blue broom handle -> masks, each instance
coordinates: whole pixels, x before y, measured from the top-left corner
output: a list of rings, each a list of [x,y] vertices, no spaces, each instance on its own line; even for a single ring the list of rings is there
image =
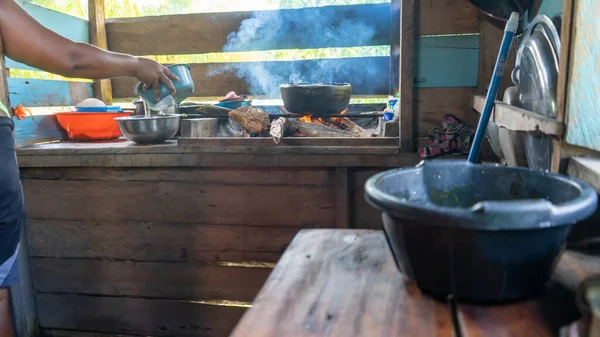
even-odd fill
[[[477,162],[491,113],[495,103],[495,98],[497,94],[499,85],[505,69],[507,57],[511,47],[514,36],[518,26],[519,14],[513,11],[506,25],[503,38],[489,89],[487,93],[483,109],[476,131],[471,149],[468,157],[468,161],[473,163]]]

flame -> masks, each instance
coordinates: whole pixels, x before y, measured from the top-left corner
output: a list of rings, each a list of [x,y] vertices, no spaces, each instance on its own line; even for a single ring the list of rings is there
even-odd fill
[[[305,116],[298,118],[299,121],[307,123],[316,124],[322,124],[326,125],[331,126],[332,123],[328,122],[326,119],[322,118],[313,118],[311,114],[306,114]],[[330,119],[339,123],[345,118],[342,117],[333,117]],[[342,115],[346,113],[348,109],[346,109],[338,114]]]

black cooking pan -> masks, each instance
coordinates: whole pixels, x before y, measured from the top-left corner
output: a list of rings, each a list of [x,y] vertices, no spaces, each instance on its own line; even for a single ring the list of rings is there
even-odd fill
[[[289,112],[293,114],[302,115],[320,116],[338,114],[342,112],[348,108],[352,92],[352,86],[347,83],[334,83],[332,84],[284,84],[280,86],[280,90],[285,108]]]
[[[504,21],[508,20],[512,12],[518,12],[522,18],[524,13],[532,8],[534,0],[469,0],[471,3],[487,14],[497,19]]]

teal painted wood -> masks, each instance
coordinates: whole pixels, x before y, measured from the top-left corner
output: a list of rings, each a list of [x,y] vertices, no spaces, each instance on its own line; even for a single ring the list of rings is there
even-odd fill
[[[415,86],[420,88],[435,87],[477,87],[479,54],[479,34],[469,35],[427,36],[419,38],[415,41]]]
[[[78,42],[89,42],[89,28],[88,21],[65,14],[27,3],[19,2],[26,12],[47,28],[71,40]],[[37,70],[37,69],[10,59],[6,58],[6,68],[32,70]]]
[[[544,0],[542,3],[538,12],[538,14],[543,14],[551,18],[557,15],[562,13],[563,8],[563,1],[561,0]]]
[[[52,80],[38,80],[15,78],[7,78],[8,85],[9,97],[11,107],[22,105],[26,107],[53,106],[69,106],[78,104],[82,99],[93,96],[92,87],[91,83],[81,82],[54,81]]]
[[[600,11],[600,2],[596,0],[576,0],[574,11],[574,30],[571,38],[570,67],[569,84],[567,102],[567,125],[566,142],[572,144],[600,151],[600,110],[598,106],[600,99],[600,21],[597,15]]]
[[[21,147],[38,143],[68,139],[68,136],[58,122],[55,115],[45,115],[41,116],[30,116],[22,120],[16,118],[12,118],[15,124],[15,142],[17,147]]]

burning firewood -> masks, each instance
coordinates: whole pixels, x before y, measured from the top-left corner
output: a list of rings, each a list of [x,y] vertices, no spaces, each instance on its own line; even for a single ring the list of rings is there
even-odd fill
[[[375,133],[367,131],[355,123],[350,120],[346,118],[335,118],[334,121],[338,122],[340,125],[346,128],[351,132],[357,134],[359,138],[367,138],[374,137],[378,136]]]
[[[272,122],[271,125],[270,133],[275,143],[279,144],[282,138],[294,136],[298,133],[305,137],[341,138],[344,137],[358,137],[358,134],[344,130],[335,128],[322,124],[319,122],[309,123],[298,120],[281,117]]]
[[[296,128],[292,125],[291,120],[281,117],[271,123],[270,134],[276,144],[279,144],[281,140],[284,136],[288,136],[296,132]]]
[[[269,130],[270,126],[270,121],[268,113],[262,109],[251,107],[241,107],[229,113],[229,118],[234,121],[240,124],[248,133],[253,134],[262,134]]]

